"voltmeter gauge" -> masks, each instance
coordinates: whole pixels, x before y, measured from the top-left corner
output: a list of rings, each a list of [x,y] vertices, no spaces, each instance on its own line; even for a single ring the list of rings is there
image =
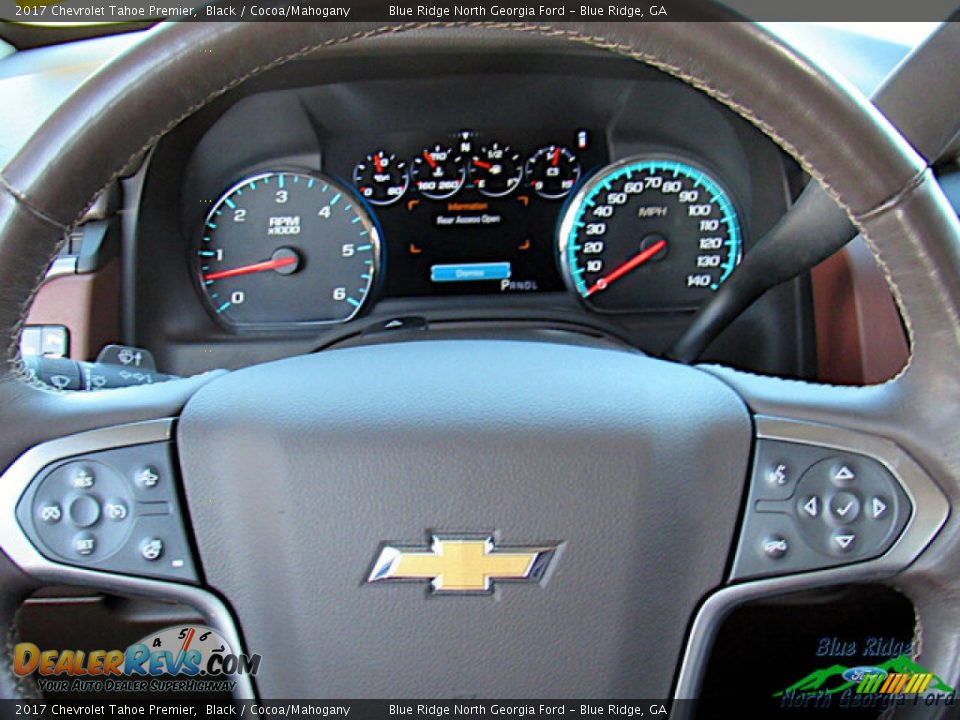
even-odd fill
[[[566,196],[576,185],[579,179],[581,170],[575,155],[567,148],[557,145],[549,145],[538,150],[526,161],[525,172],[527,181],[537,194],[547,199],[558,199]]]

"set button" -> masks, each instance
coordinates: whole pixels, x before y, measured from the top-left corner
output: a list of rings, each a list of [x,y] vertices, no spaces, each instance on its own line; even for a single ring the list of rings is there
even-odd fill
[[[88,557],[94,553],[97,547],[97,539],[92,533],[86,532],[76,534],[72,542],[73,549],[77,556]]]

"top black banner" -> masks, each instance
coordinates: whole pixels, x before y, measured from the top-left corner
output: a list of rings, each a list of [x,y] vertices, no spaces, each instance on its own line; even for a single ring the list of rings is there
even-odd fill
[[[217,22],[274,22],[293,21],[346,22],[393,21],[459,23],[485,22],[489,23],[540,22],[558,23],[583,21],[636,22],[722,21],[730,19],[730,12],[754,21],[886,22],[926,22],[947,20],[957,9],[956,0],[844,0],[733,0],[723,8],[711,2],[680,0],[616,0],[605,2],[594,0],[546,0],[542,2],[526,2],[522,0],[465,0],[461,3],[395,0],[227,0],[202,4],[187,0],[0,0],[0,20],[19,22],[66,23],[89,22],[137,22],[167,20]]]

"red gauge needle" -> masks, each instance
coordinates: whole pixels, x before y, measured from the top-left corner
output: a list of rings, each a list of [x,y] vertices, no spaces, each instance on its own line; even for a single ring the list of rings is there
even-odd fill
[[[661,239],[656,242],[627,261],[602,278],[597,280],[587,291],[586,296],[588,297],[598,291],[606,289],[611,284],[618,279],[652,258],[667,246],[667,240]]]
[[[377,173],[383,173],[383,166],[378,153],[373,156],[375,168]]]
[[[551,162],[551,166],[556,167],[558,164],[560,156],[560,149],[558,146],[554,151],[552,155]]]
[[[204,280],[215,280],[272,270],[296,264],[298,261],[298,257],[288,256],[283,257],[226,270],[215,272],[204,275]]]
[[[431,169],[436,169],[437,165],[436,162],[425,149],[422,154],[424,158],[427,162]]]
[[[472,160],[473,165],[482,169],[489,170],[494,166],[490,163],[482,161],[477,159]]]

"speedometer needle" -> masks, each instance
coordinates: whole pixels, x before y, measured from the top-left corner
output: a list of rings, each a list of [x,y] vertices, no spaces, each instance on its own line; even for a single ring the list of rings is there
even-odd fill
[[[611,284],[618,279],[649,260],[655,256],[667,246],[667,240],[661,239],[656,242],[627,261],[619,266],[604,277],[597,280],[587,291],[585,296],[588,297],[598,291],[606,289]]]
[[[214,280],[273,270],[296,264],[298,262],[298,258],[294,256],[284,256],[278,258],[235,268],[211,273],[204,275],[204,280]]]

